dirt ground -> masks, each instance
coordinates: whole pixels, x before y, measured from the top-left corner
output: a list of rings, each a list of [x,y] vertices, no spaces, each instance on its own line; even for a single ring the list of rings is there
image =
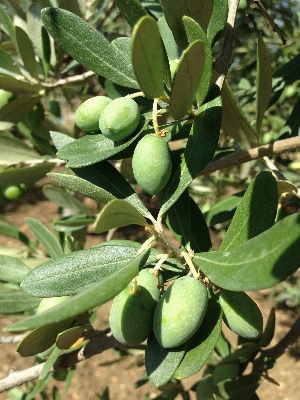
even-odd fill
[[[134,400],[141,400],[147,395],[151,399],[160,392],[150,382],[136,390],[133,385],[144,371],[142,354],[120,358],[114,350],[109,350],[78,365],[72,385],[67,395],[62,398],[73,400],[82,399],[98,399],[108,386],[110,399],[115,400],[129,399]],[[286,354],[281,357],[273,369],[269,371],[269,375],[280,385],[278,386],[265,381],[258,390],[259,399],[286,400],[298,400],[300,390],[300,381],[298,377],[300,366],[300,343],[296,343],[291,349],[287,349]],[[26,194],[21,201],[13,203],[6,203],[0,206],[0,211],[30,237],[30,233],[23,218],[30,216],[38,219],[51,229],[51,219],[57,215],[57,206],[45,199],[39,185]],[[18,370],[27,368],[33,365],[34,357],[22,358],[15,352],[16,344],[1,344],[0,379],[8,375],[11,369]],[[275,344],[288,330],[297,316],[296,311],[276,309],[276,317],[278,322],[276,336],[271,344]],[[146,238],[144,230],[131,227],[119,229],[113,238],[134,239],[141,242]],[[268,290],[252,295],[262,311],[265,319],[273,304],[268,298]],[[108,327],[109,303],[99,308],[94,326],[97,329],[104,329]],[[105,240],[105,235],[89,235],[86,248]],[[183,381],[184,387],[189,389],[201,376],[201,372]],[[21,246],[16,241],[0,236],[0,245],[15,246]],[[13,317],[1,316],[0,323],[0,329],[14,322]],[[231,342],[235,343],[235,335],[226,330],[226,335]],[[53,384],[60,388],[62,394],[64,383],[52,380]],[[220,238],[212,233],[214,246],[216,249]],[[0,394],[0,400],[9,399],[6,393]],[[195,395],[191,393],[191,399],[195,399]],[[4,337],[7,333],[1,333]]]

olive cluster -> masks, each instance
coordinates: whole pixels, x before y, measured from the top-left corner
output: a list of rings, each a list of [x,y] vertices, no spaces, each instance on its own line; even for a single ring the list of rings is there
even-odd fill
[[[192,277],[187,276],[176,279],[172,285],[161,296],[159,290],[156,285],[156,280],[154,275],[149,268],[144,268],[139,274],[136,279],[137,286],[128,285],[123,291],[116,296],[113,302],[110,313],[110,325],[112,333],[119,342],[128,345],[136,345],[145,341],[153,331],[159,344],[164,348],[174,348],[184,343],[192,337],[200,326],[204,317],[206,311],[208,300],[208,296],[206,286],[201,282]]]
[[[88,133],[94,133],[99,131],[109,139],[116,142],[121,141],[129,137],[138,127],[140,120],[140,112],[137,104],[132,98],[126,97],[118,98],[113,100],[104,96],[97,96],[84,101],[78,108],[75,114],[75,122],[80,129]],[[154,195],[160,192],[164,188],[170,177],[172,165],[170,151],[165,138],[152,134],[146,134],[138,143],[133,154],[132,165],[134,177],[139,185],[149,194]]]

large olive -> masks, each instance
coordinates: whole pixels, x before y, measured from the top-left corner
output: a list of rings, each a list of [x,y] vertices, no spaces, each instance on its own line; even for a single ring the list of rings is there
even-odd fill
[[[138,143],[133,154],[132,165],[134,176],[137,182],[142,188],[146,192],[152,195],[155,195],[163,189],[168,181],[170,176],[172,167],[170,151],[167,143],[165,139],[151,134],[146,134]]]
[[[134,294],[131,283],[124,290],[115,297],[111,308],[109,320],[112,333],[117,340],[122,343],[128,345],[136,345],[145,341],[153,330],[153,315],[160,293],[156,286],[155,277],[148,269],[143,269],[137,277],[137,290]]]
[[[167,290],[160,299],[155,310],[153,321],[154,333],[157,340],[162,347],[167,348],[171,348],[176,347],[184,343],[193,336],[201,324],[206,311],[208,300],[207,290],[204,284],[192,277],[183,277],[176,280]]]
[[[85,132],[90,133],[99,131],[99,119],[102,112],[107,105],[112,101],[110,98],[103,96],[96,96],[85,101],[80,105],[76,111],[75,116],[75,122],[78,127]]]
[[[128,97],[122,97],[114,100],[104,109],[100,117],[99,122],[99,127],[101,132],[108,138],[114,141],[120,141],[126,138],[132,134],[136,129],[139,123],[140,117],[140,112],[137,103],[132,99]]]

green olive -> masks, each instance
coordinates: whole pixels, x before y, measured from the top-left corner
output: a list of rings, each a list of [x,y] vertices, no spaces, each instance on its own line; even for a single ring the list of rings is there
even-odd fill
[[[9,200],[14,201],[21,199],[23,195],[23,191],[19,186],[15,185],[11,185],[11,186],[6,187],[3,192],[4,197]]]
[[[141,139],[137,145],[133,154],[132,165],[134,176],[137,182],[142,188],[146,192],[152,195],[155,195],[163,189],[168,181],[170,176],[172,167],[170,151],[166,140],[152,134],[148,134]]]
[[[114,100],[104,109],[100,117],[99,122],[99,127],[101,132],[108,138],[114,141],[119,141],[123,140],[131,135],[135,131],[138,126],[140,118],[140,112],[137,103],[132,99],[128,97],[122,97]]]
[[[101,114],[104,109],[112,100],[105,96],[96,96],[85,101],[80,105],[76,111],[75,116],[75,122],[78,127],[85,132],[90,133],[99,131],[99,119]]]

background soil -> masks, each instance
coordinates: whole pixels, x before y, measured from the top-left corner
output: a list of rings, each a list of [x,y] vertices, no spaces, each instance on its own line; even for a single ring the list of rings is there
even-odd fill
[[[111,400],[130,399],[134,400],[141,399],[146,395],[151,399],[160,392],[150,382],[138,389],[133,388],[135,383],[144,370],[142,355],[129,356],[121,358],[114,350],[109,350],[78,365],[75,374],[70,391],[62,398],[71,400],[84,399],[98,399],[108,386]],[[295,400],[299,399],[300,382],[298,378],[300,363],[300,343],[295,343],[278,361],[274,368],[269,371],[271,378],[278,382],[279,386],[266,381],[261,386],[258,391],[259,399],[286,400]],[[12,203],[5,203],[0,206],[0,213],[4,214],[9,220],[18,226],[21,231],[32,237],[25,221],[25,217],[33,217],[38,219],[51,229],[51,219],[57,216],[57,206],[47,200],[42,193],[41,186],[44,181],[24,196],[22,200]],[[33,365],[35,357],[21,358],[16,352],[16,344],[1,344],[0,379],[8,375],[11,369],[18,370],[27,368]],[[298,315],[295,311],[290,310],[276,309],[277,331],[272,344],[276,343],[288,330]],[[143,229],[130,227],[120,229],[115,233],[114,238],[137,240],[141,242],[148,237]],[[268,290],[250,294],[260,307],[265,319],[271,307],[275,305],[268,297]],[[104,329],[108,327],[108,319],[110,304],[106,304],[98,310],[94,328],[99,329]],[[105,240],[105,235],[88,235],[86,248]],[[201,372],[183,381],[185,387],[190,388],[201,376]],[[8,246],[21,246],[19,242],[0,236],[0,244]],[[0,329],[14,322],[14,317],[3,316],[0,320]],[[221,238],[212,231],[213,247],[217,248]],[[50,388],[54,385],[60,388],[63,394],[64,383],[52,380]],[[233,345],[236,340],[235,335],[226,330],[226,335]],[[148,206],[155,212],[155,200],[148,201]],[[7,394],[1,393],[0,400],[8,399]],[[87,200],[89,206],[96,207],[94,203]],[[190,398],[195,398],[193,393]],[[0,334],[4,336],[8,334],[4,333]]]

